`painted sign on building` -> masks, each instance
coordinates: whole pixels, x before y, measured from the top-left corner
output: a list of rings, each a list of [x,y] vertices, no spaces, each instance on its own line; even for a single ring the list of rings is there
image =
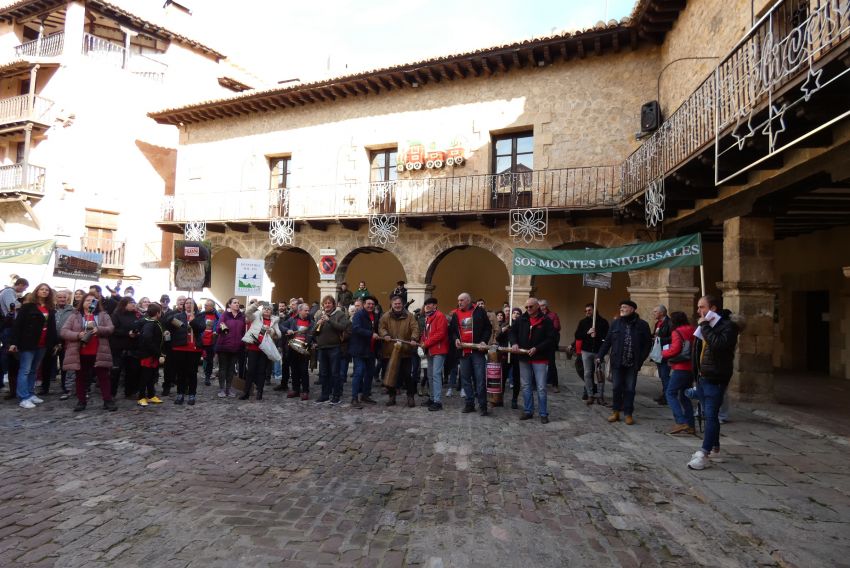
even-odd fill
[[[418,140],[411,140],[400,147],[397,156],[397,172],[420,170],[424,168],[429,169],[440,169],[444,167],[462,166],[465,162],[468,154],[466,141],[460,136],[456,136],[443,143],[435,141],[425,142]]]

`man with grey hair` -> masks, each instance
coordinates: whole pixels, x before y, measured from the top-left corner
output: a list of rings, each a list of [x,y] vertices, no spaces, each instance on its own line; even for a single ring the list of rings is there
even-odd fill
[[[542,314],[552,322],[554,334],[554,346],[550,353],[550,358],[548,364],[547,384],[552,385],[554,392],[558,393],[560,392],[557,368],[556,365],[556,354],[559,347],[561,326],[558,314],[553,311],[549,308],[548,300],[544,299],[540,299],[538,303]]]
[[[671,343],[672,339],[672,327],[666,306],[659,304],[652,311],[652,315],[655,323],[653,334],[653,343],[657,337],[663,349]],[[660,396],[653,400],[662,406],[667,404],[666,396],[666,392],[670,376],[670,368],[667,361],[663,360],[660,362],[656,363],[659,377],[662,384],[662,390]]]
[[[466,397],[463,413],[470,413],[475,411],[475,402],[477,398],[481,416],[488,416],[486,393],[485,377],[486,361],[484,351],[461,346],[464,344],[477,344],[485,347],[492,335],[492,326],[485,309],[474,304],[469,293],[464,292],[458,295],[458,307],[451,312],[449,324],[449,334],[450,342],[458,351],[460,363],[460,375]]]

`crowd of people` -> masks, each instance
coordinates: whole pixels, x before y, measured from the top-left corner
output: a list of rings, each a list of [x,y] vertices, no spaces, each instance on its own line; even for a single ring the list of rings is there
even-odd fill
[[[76,397],[75,412],[85,411],[97,390],[106,411],[116,411],[118,390],[141,407],[160,404],[173,394],[174,405],[196,405],[199,373],[207,387],[218,380],[218,398],[262,401],[267,384],[291,399],[311,401],[310,368],[317,368],[320,389],[311,402],[340,405],[351,365],[351,409],[374,405],[373,384],[385,388],[387,406],[417,407],[416,395],[427,396],[428,411],[443,411],[443,398],[458,392],[463,400],[463,412],[487,416],[494,406],[502,406],[502,395],[488,400],[487,370],[488,361],[501,371],[501,392],[511,391],[510,408],[520,410],[519,420],[531,420],[536,412],[543,425],[549,422],[547,385],[559,393],[555,356],[560,342],[561,322],[545,300],[529,297],[522,308],[504,305],[502,311],[489,312],[484,301],[465,292],[458,295],[456,307],[444,313],[435,297],[426,299],[422,308],[411,311],[404,282],[399,281],[386,312],[362,281],[353,293],[344,282],[336,298],[330,295],[311,305],[299,297],[274,305],[254,299],[244,306],[234,297],[219,311],[212,299],[199,306],[192,297],[179,296],[172,307],[168,294],[154,302],[145,297],[135,300],[133,288],[91,286],[88,290],[56,290],[41,282],[28,295],[29,283],[21,277],[0,292],[0,377],[8,376],[9,394],[24,409],[35,409],[58,381],[59,400]],[[741,324],[714,297],[704,296],[698,301],[696,327],[682,311],[669,314],[663,305],[653,309],[653,328],[637,314],[637,305],[629,299],[619,303],[619,315],[610,323],[588,303],[568,352],[576,354],[576,367],[583,380],[586,405],[607,404],[604,391],[607,376],[613,386],[609,421],[635,425],[634,402],[638,373],[648,358],[657,364],[663,392],[657,402],[669,405],[673,419],[670,435],[696,434],[694,399],[699,401],[705,426],[703,443],[687,466],[701,470],[719,450],[720,416]]]

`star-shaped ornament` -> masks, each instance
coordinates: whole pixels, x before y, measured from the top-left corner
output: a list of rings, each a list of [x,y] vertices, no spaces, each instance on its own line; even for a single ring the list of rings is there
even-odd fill
[[[740,152],[743,148],[747,139],[755,135],[755,131],[752,125],[752,111],[751,111],[746,121],[743,121],[743,116],[740,117],[736,126],[732,133],[733,137],[736,141],[739,150]]]
[[[814,69],[810,68],[805,82],[801,85],[800,89],[804,94],[804,99],[807,103],[814,93],[821,89],[821,77],[824,69],[818,69],[816,72]]]
[[[777,108],[775,105],[771,105],[771,109],[770,116],[765,127],[762,131],[763,134],[769,137],[769,150],[771,153],[774,151],[777,139],[779,134],[785,131],[786,127],[784,119],[784,114],[787,108],[787,104],[783,104],[781,108]],[[774,123],[778,118],[778,128],[773,128]]]

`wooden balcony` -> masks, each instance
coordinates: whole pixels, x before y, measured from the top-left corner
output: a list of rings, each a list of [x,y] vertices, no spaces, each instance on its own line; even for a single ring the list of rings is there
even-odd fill
[[[16,125],[23,126],[29,122],[44,128],[49,127],[52,120],[52,110],[55,102],[38,95],[21,95],[12,97],[0,99],[0,127],[12,127]]]
[[[34,58],[50,58],[62,56],[64,48],[64,32],[58,32],[23,43],[15,47],[15,54],[17,58],[25,59]]]
[[[87,57],[125,70],[139,77],[160,82],[163,80],[168,68],[167,64],[142,54],[134,53],[126,50],[125,47],[100,37],[86,33],[83,39],[83,54]]]
[[[287,217],[319,227],[329,222],[338,222],[352,228],[373,214],[397,214],[412,225],[431,220],[464,219],[476,218],[494,223],[498,218],[506,218],[512,208],[548,208],[552,214],[612,208],[621,198],[621,179],[619,167],[605,166],[533,171],[514,173],[396,180],[388,182],[344,184],[199,194],[181,194],[163,197],[161,228],[180,233],[180,225],[190,221],[204,221],[215,230],[225,225],[238,230],[245,229],[251,223],[263,228],[271,218]]]
[[[5,198],[12,196],[28,196],[41,197],[44,193],[44,178],[46,173],[46,169],[42,167],[30,164],[26,165],[22,164],[13,164],[15,165],[0,166],[0,194]]]
[[[81,250],[84,252],[99,253],[103,255],[102,269],[123,270],[125,265],[125,242],[109,239],[90,239],[86,237],[81,237]]]

